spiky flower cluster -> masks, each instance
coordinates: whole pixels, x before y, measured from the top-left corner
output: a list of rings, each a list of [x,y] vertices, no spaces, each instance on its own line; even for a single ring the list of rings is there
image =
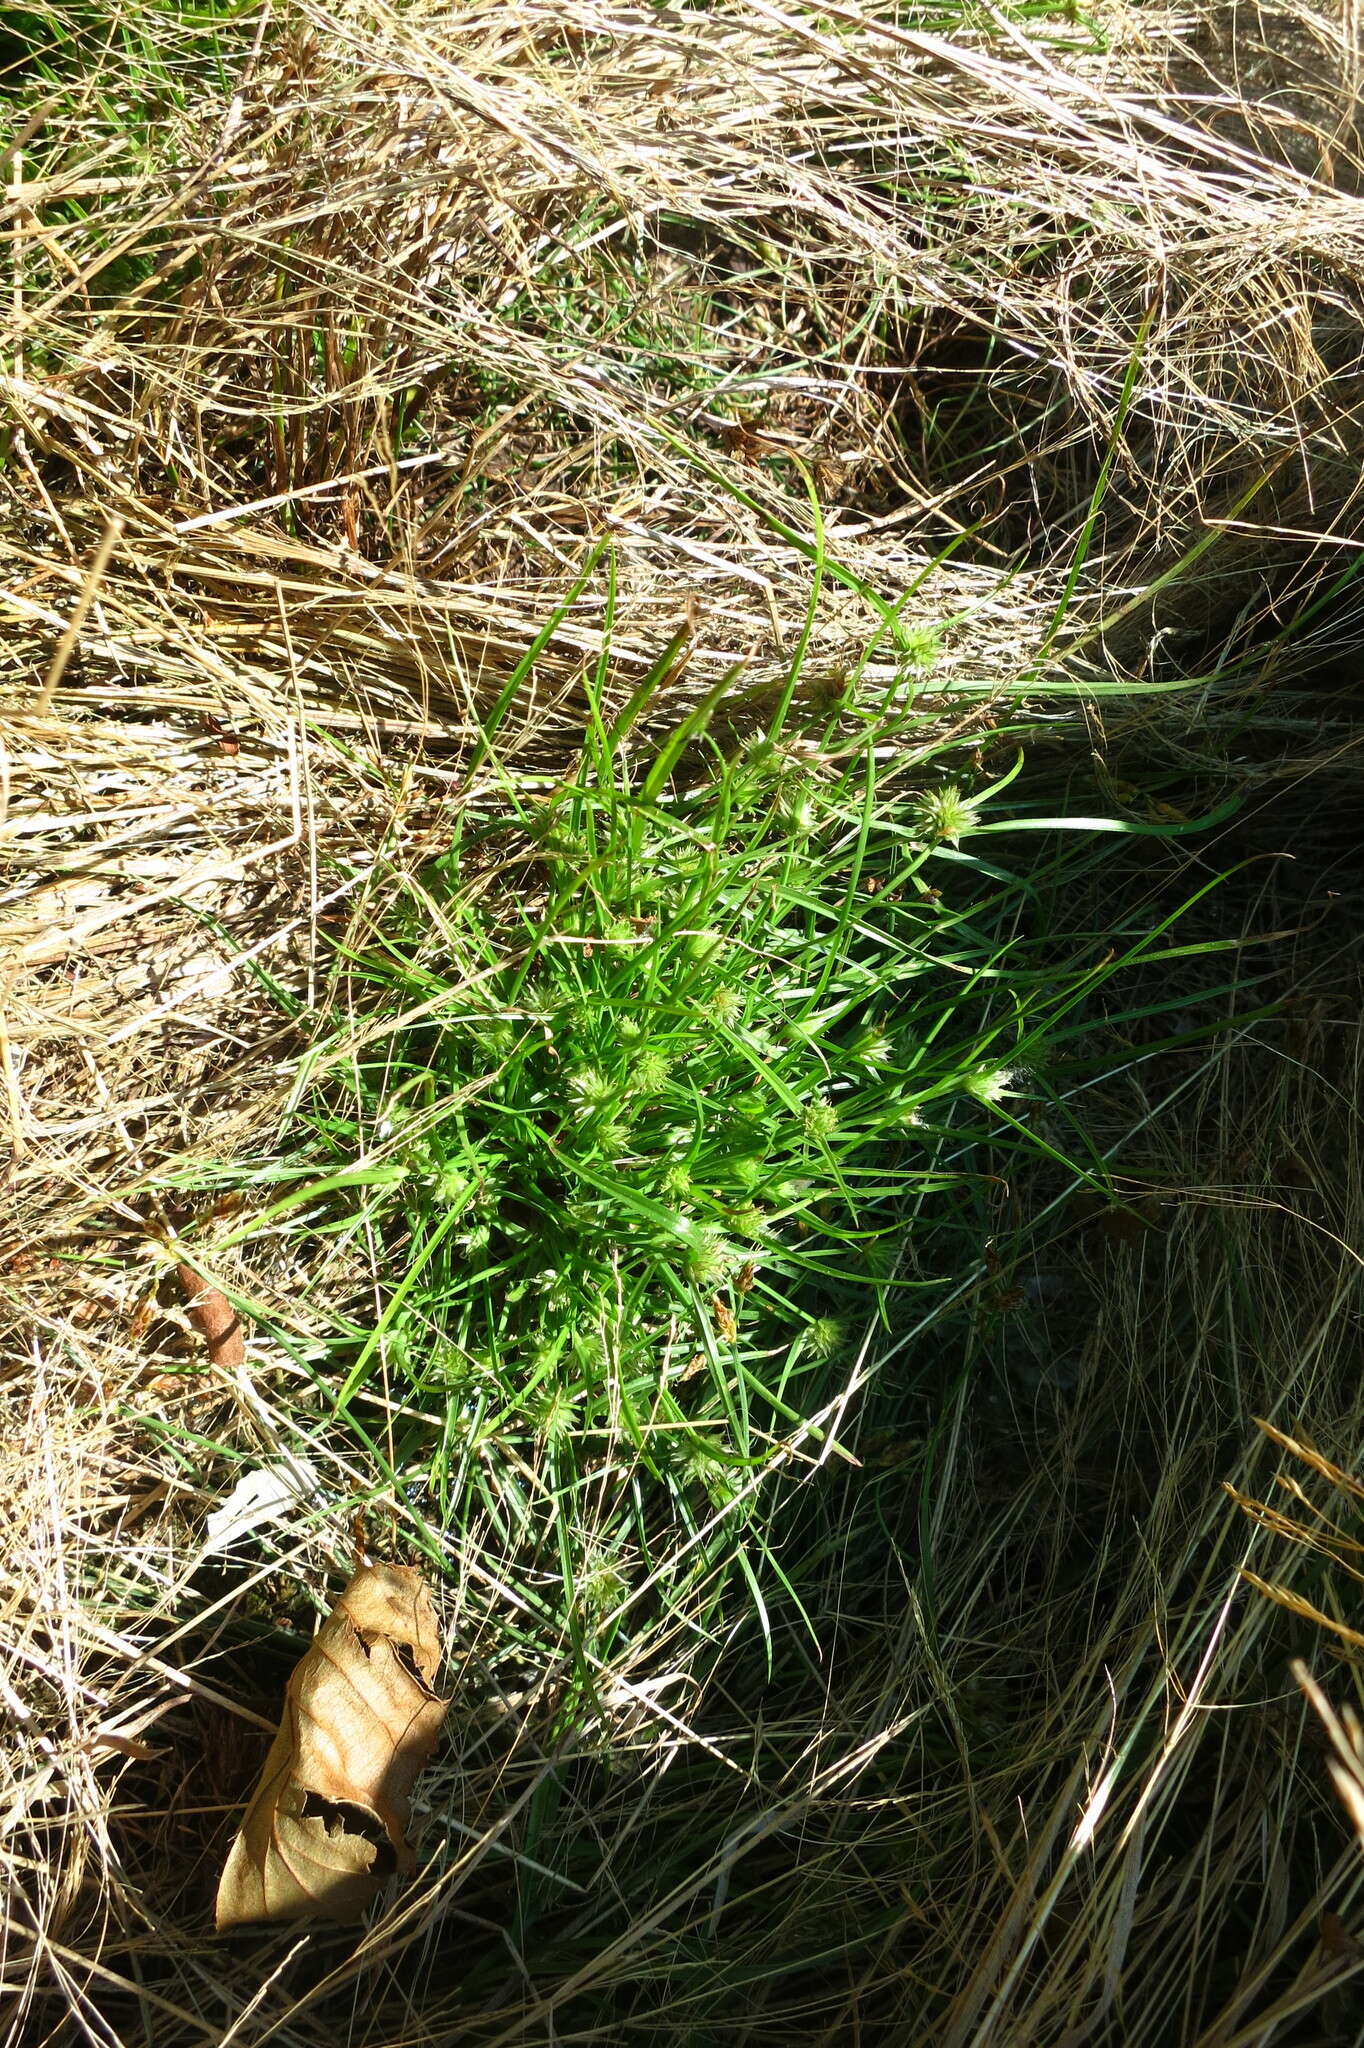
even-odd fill
[[[801,1127],[806,1138],[814,1143],[828,1143],[838,1128],[838,1109],[826,1096],[818,1095],[804,1106],[801,1116]]]
[[[978,828],[980,821],[980,812],[958,785],[949,783],[921,793],[914,803],[913,812],[917,828],[930,843],[957,846],[962,836]]]

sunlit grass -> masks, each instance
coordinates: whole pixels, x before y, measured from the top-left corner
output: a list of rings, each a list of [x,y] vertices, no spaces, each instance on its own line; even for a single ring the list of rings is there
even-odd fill
[[[1357,1469],[1358,1166],[1338,1042],[1297,986],[1298,923],[1343,951],[1348,902],[1262,916],[1265,839],[1227,851],[1207,831],[1329,753],[1348,793],[1349,731],[1291,703],[1265,718],[1265,676],[1350,650],[1357,338],[1349,40],[1325,14],[1287,8],[1277,53],[1168,10],[1094,22],[1067,7],[556,7],[68,0],[8,16],[0,128],[6,166],[4,824],[19,921],[0,1076],[15,1133],[0,1304],[12,1321],[4,1650],[7,1972],[21,2032],[162,2040],[731,2042],[902,2039],[987,2048],[1334,2036],[1315,1948],[1323,1909],[1354,1926],[1353,1849],[1285,1699],[1285,1631],[1350,1617],[1309,1553],[1233,1512],[1218,1480],[1270,1508],[1255,1414]],[[448,1743],[419,1788],[422,1871],[334,1973],[312,1934],[215,1946],[202,1902],[289,1665],[360,1546],[421,1563],[448,1624]],[[206,1531],[234,1482],[307,1464],[309,1487],[221,1554]],[[240,1369],[206,1356],[173,1270],[183,1256],[225,1287],[246,1332]],[[87,620],[42,717],[33,699],[77,602]],[[1285,1608],[1246,1596],[1248,1549]]]
[[[207,1259],[268,1224],[282,1233],[327,1319],[305,1356],[326,1413],[357,1442],[379,1485],[402,1494],[434,1560],[482,1526],[544,1586],[545,1624],[577,1647],[580,1676],[622,1653],[644,1624],[636,1595],[668,1558],[665,1607],[695,1627],[732,1623],[735,1572],[760,1611],[787,1584],[767,1529],[768,1478],[848,1455],[838,1438],[880,1350],[980,1264],[985,1196],[1004,1160],[1065,1159],[1073,1110],[1030,1124],[1106,979],[1162,945],[1159,924],[1116,949],[1106,933],[1055,940],[1047,907],[1115,842],[1036,813],[1015,735],[993,729],[987,750],[947,740],[917,706],[925,675],[916,667],[887,698],[851,678],[834,693],[790,690],[765,726],[704,705],[664,739],[639,736],[647,687],[612,721],[600,675],[578,764],[560,779],[500,771],[481,795],[449,809],[446,844],[419,864],[380,867],[335,958],[274,1155],[212,1176],[251,1188],[256,1218],[205,1240]],[[1029,859],[1000,861],[1010,831]]]

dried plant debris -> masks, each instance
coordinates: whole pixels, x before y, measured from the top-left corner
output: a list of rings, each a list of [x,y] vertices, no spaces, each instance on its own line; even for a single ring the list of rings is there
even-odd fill
[[[1294,1677],[1319,1717],[1330,1745],[1328,1764],[1332,1779],[1362,1848],[1364,1844],[1364,1727],[1356,1710],[1348,1705],[1337,1712],[1302,1660],[1295,1660],[1292,1667]]]
[[[210,1362],[231,1370],[241,1366],[245,1357],[244,1339],[240,1320],[223,1293],[189,1266],[182,1263],[177,1266],[177,1274],[186,1297],[190,1319],[203,1337]]]
[[[435,1745],[448,1705],[433,1689],[441,1648],[432,1599],[415,1568],[375,1563],[355,1573],[290,1680],[281,1724],[219,1882],[215,1919],[220,1931],[253,1921],[329,1918],[344,1924],[358,1919],[375,1895],[382,1875],[381,1852],[391,1850],[399,1872],[414,1867],[406,1835],[411,1787]]]
[[[236,1544],[259,1530],[295,1517],[301,1504],[307,1504],[319,1492],[320,1482],[315,1466],[304,1456],[283,1459],[246,1471],[220,1505],[209,1513],[204,1524],[204,1558],[228,1552]]]

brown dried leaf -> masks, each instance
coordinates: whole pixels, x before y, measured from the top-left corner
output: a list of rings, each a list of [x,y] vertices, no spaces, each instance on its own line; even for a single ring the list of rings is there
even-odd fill
[[[438,1737],[448,1703],[433,1691],[441,1647],[433,1605],[419,1572],[407,1567],[378,1563],[357,1571],[290,1679],[281,1724],[222,1874],[217,1896],[216,1925],[220,1930],[251,1921],[326,1917],[346,1923],[358,1918],[379,1888],[379,1853],[391,1848],[399,1870],[410,1870],[414,1861],[405,1837],[410,1790]]]
[[[223,1294],[187,1264],[177,1264],[177,1275],[186,1297],[190,1318],[204,1338],[210,1361],[230,1370],[243,1364],[245,1356],[244,1339],[239,1319]]]

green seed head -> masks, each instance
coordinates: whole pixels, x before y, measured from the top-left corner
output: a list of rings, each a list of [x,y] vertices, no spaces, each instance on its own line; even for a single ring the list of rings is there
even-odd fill
[[[821,1362],[827,1362],[833,1359],[842,1349],[846,1340],[846,1328],[841,1319],[831,1316],[824,1316],[812,1320],[807,1326],[805,1332],[805,1347],[810,1354]]]
[[[449,1394],[461,1393],[471,1385],[474,1375],[469,1361],[465,1354],[452,1344],[446,1343],[437,1346],[427,1360],[427,1370],[432,1380]]]
[[[966,1092],[979,1102],[987,1106],[996,1106],[1009,1091],[1015,1077],[1010,1069],[981,1069],[969,1076],[965,1083]]]
[[[850,1049],[855,1059],[868,1066],[876,1067],[888,1064],[894,1057],[894,1044],[890,1034],[880,1021],[865,1023],[854,1036]]]
[[[708,1292],[722,1284],[733,1262],[733,1252],[720,1232],[712,1227],[704,1226],[688,1233],[684,1247],[684,1263],[688,1277],[701,1292]]]
[[[678,1459],[681,1474],[686,1482],[703,1490],[715,1506],[723,1507],[733,1498],[734,1490],[732,1475],[724,1463],[701,1440],[692,1438],[680,1452]]]
[[[592,1013],[589,1007],[579,996],[568,996],[559,1001],[553,1008],[551,1015],[552,1025],[558,1035],[583,1035],[589,1030],[592,1022]]]
[[[600,1552],[588,1556],[577,1575],[577,1592],[580,1605],[587,1614],[596,1619],[620,1605],[628,1591],[628,1581],[619,1564],[608,1554]]]
[[[570,1436],[577,1422],[577,1408],[575,1402],[566,1389],[556,1386],[544,1393],[537,1405],[534,1414],[535,1425],[541,1441],[548,1447],[556,1447]]]
[[[901,644],[900,653],[904,665],[911,670],[925,670],[935,665],[941,651],[942,633],[940,627],[931,624],[918,627],[908,632]]]
[[[766,1233],[768,1222],[765,1212],[755,1204],[745,1204],[734,1210],[730,1218],[733,1229],[737,1235],[750,1240],[761,1238]]]
[[[801,1117],[801,1127],[806,1139],[816,1143],[828,1143],[838,1128],[838,1112],[836,1106],[825,1096],[817,1095],[804,1107]]]
[[[721,986],[710,991],[701,1007],[704,1014],[717,1023],[732,1027],[741,1012],[742,1000],[737,990],[728,986]]]
[[[962,835],[976,829],[981,821],[979,811],[955,784],[947,784],[921,794],[914,806],[914,815],[919,830],[932,844],[945,843],[956,846]]]
[[[461,1207],[472,1197],[475,1184],[471,1175],[459,1163],[448,1161],[441,1164],[435,1173],[435,1191],[438,1201],[449,1207]]]
[[[494,1018],[480,1027],[478,1034],[480,1044],[486,1056],[495,1061],[501,1061],[511,1053],[515,1044],[516,1034],[512,1023],[506,1019]]]
[[[648,1096],[656,1095],[664,1087],[670,1072],[670,1062],[666,1055],[656,1048],[648,1047],[641,1051],[633,1061],[630,1073],[630,1084],[633,1092]]]
[[[778,745],[766,735],[752,735],[744,743],[741,753],[742,766],[757,783],[771,782],[779,778],[785,765],[784,758]]]
[[[570,1106],[581,1120],[600,1113],[614,1103],[617,1092],[613,1082],[595,1065],[584,1065],[571,1071],[566,1080],[565,1090]]]
[[[777,804],[777,814],[783,825],[796,836],[803,837],[814,831],[819,819],[819,808],[811,785],[803,779],[794,778],[783,785]]]

